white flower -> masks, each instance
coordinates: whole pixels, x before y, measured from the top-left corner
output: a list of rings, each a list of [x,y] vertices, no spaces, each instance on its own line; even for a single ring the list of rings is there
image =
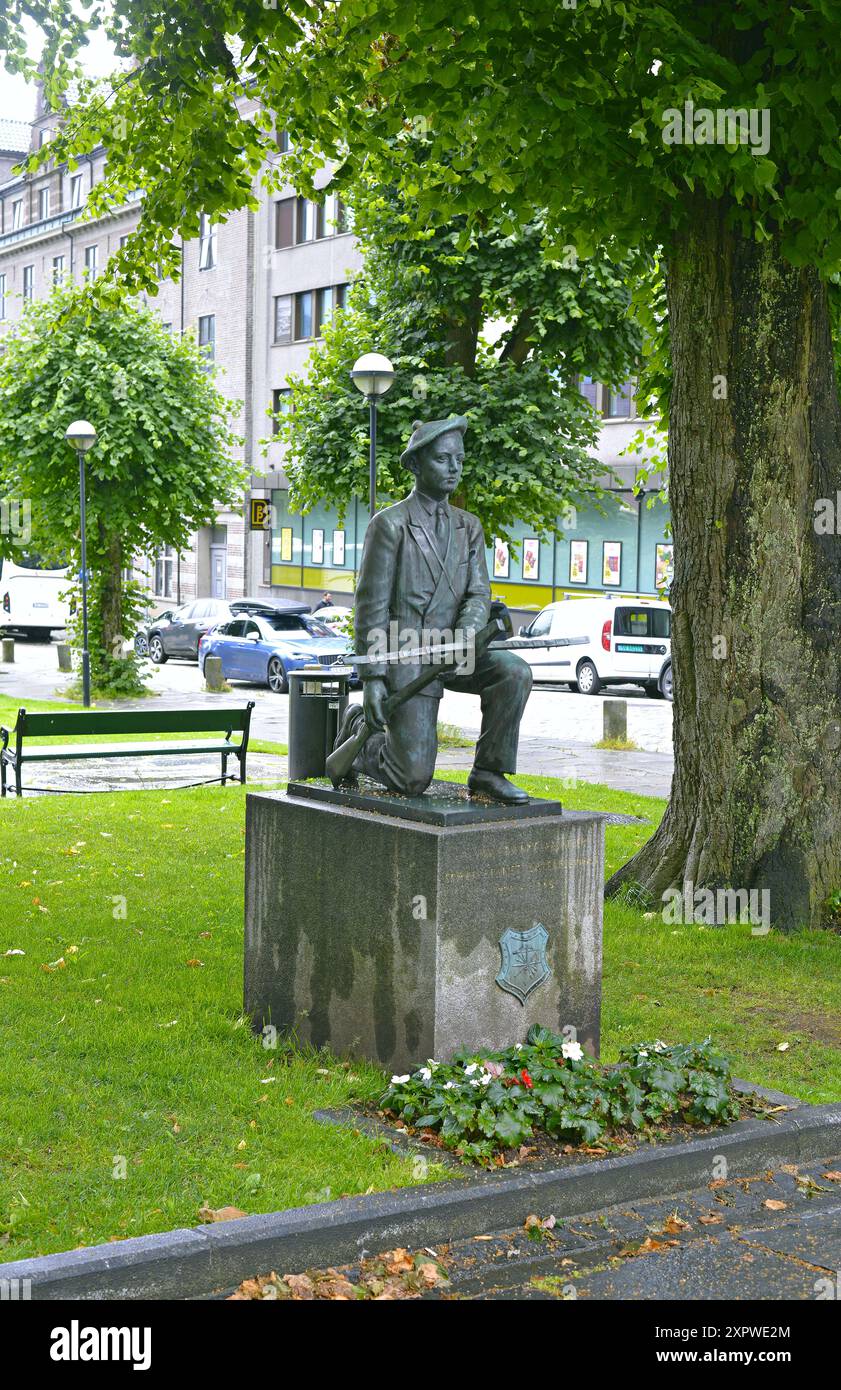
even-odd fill
[[[514,1045],[515,1049],[515,1050],[519,1051],[522,1050],[522,1044],[518,1043]]]
[[[641,1050],[637,1053],[639,1057],[648,1057],[648,1054],[649,1055],[647,1050]]]
[[[480,1083],[486,1086],[492,1081],[493,1077],[490,1073],[484,1071],[480,1079]]]
[[[427,1065],[430,1069],[434,1071],[439,1065],[435,1059],[427,1059]]]
[[[479,1069],[479,1063],[472,1063],[465,1067],[465,1075],[470,1076]]]
[[[417,1074],[423,1082],[430,1082],[432,1075],[432,1070],[428,1067],[422,1067]]]
[[[443,1089],[451,1089],[455,1088],[457,1083],[453,1081],[447,1081],[444,1085]]]
[[[401,1085],[409,1082],[410,1078],[409,1073],[404,1075],[393,1075],[391,1079],[391,1085]]]
[[[564,1041],[561,1048],[563,1058],[571,1060],[580,1060],[583,1056],[583,1050],[581,1045],[575,1041]]]
[[[656,1052],[663,1052],[668,1050],[668,1044],[660,1040],[656,1040],[654,1046]]]
[[[477,1087],[483,1084],[481,1078],[470,1078],[469,1084],[473,1087]]]

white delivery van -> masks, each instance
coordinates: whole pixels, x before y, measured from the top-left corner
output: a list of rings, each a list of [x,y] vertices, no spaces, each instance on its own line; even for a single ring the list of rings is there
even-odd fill
[[[68,569],[42,568],[36,555],[25,555],[25,566],[0,557],[0,631],[7,631],[47,639],[52,629],[65,629],[69,616],[69,602],[61,597],[69,587]]]
[[[665,600],[611,596],[560,600],[545,607],[530,624],[520,629],[520,635],[536,638],[585,638],[587,643],[566,648],[536,647],[519,653],[532,667],[534,680],[569,683],[581,693],[596,694],[604,686],[614,684],[641,684],[653,697],[665,694],[661,680],[666,666],[671,667],[671,608]]]

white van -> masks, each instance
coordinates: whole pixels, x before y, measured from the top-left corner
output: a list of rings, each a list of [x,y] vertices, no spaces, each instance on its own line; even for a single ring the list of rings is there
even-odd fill
[[[0,559],[0,631],[12,631],[47,640],[52,629],[65,629],[69,616],[69,602],[61,597],[69,587],[69,573],[67,569],[41,569],[37,555],[26,555],[27,566],[12,563],[9,559]]]
[[[530,624],[520,629],[520,635],[536,638],[585,637],[586,644],[567,648],[537,647],[518,652],[532,667],[534,680],[568,683],[584,694],[596,694],[604,686],[612,684],[641,684],[651,696],[670,696],[671,646],[671,608],[665,600],[611,596],[561,600],[546,606]]]

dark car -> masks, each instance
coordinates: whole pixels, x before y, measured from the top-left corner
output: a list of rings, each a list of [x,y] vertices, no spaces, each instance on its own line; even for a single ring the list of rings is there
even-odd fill
[[[245,598],[231,601],[204,597],[160,614],[137,633],[135,640],[135,648],[139,655],[148,656],[159,665],[172,657],[197,661],[199,642],[204,635],[222,623],[226,623],[239,614],[248,613],[270,614],[279,611],[298,614],[308,612],[306,605],[278,603],[257,598]]]

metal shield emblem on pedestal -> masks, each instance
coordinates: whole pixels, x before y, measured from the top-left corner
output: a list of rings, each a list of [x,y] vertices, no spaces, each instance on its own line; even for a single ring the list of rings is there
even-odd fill
[[[502,989],[515,995],[523,1005],[530,993],[549,977],[550,971],[545,952],[549,934],[543,925],[536,922],[532,928],[522,931],[509,928],[502,934],[499,941],[502,963],[496,982]]]

